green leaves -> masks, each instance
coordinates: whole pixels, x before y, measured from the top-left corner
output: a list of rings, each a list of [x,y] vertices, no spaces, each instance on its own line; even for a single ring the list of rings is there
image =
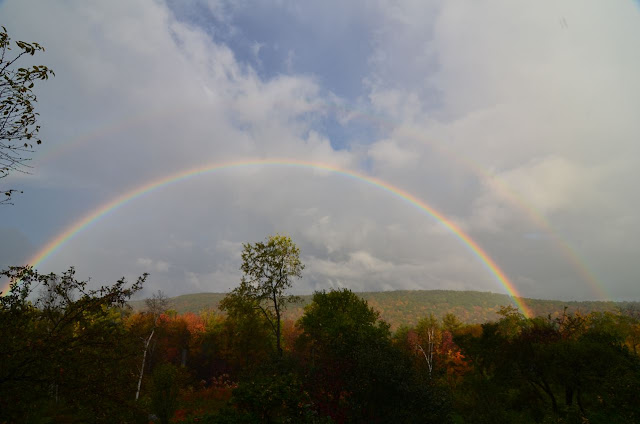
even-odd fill
[[[138,354],[138,340],[127,333],[122,321],[122,308],[134,293],[142,288],[146,274],[130,285],[123,279],[112,285],[90,290],[86,281],[76,281],[73,268],[61,275],[40,273],[29,267],[13,267],[1,272],[0,276],[11,281],[11,291],[0,299],[0,409],[6,422],[42,422],[33,419],[34,410],[51,407],[50,411],[41,411],[44,415],[53,417],[66,407],[72,410],[86,422],[90,418],[95,422],[114,422],[113,409],[123,409],[123,405],[133,401],[135,390],[135,379],[131,378],[136,367]]]
[[[287,304],[299,301],[299,297],[286,294],[286,290],[292,287],[292,279],[301,277],[304,266],[299,258],[299,250],[288,236],[276,235],[267,238],[264,242],[248,243],[243,245],[241,269],[244,273],[239,287],[235,289],[221,302],[221,307],[233,314],[248,307],[259,310],[271,327],[276,338],[278,354],[282,355],[280,336],[280,329],[281,315]]]
[[[421,381],[419,373],[414,370],[408,356],[392,344],[388,324],[379,318],[379,314],[362,299],[347,289],[327,292],[315,292],[312,303],[305,308],[305,313],[298,324],[303,331],[299,339],[299,349],[307,355],[308,373],[305,379],[307,387],[319,410],[338,421],[349,422],[447,422],[445,414],[441,414],[439,404],[434,398],[426,381]]]
[[[8,54],[11,49],[11,40],[3,26],[0,35],[0,178],[6,177],[11,172],[16,171],[26,173],[28,168],[26,163],[29,159],[27,155],[33,147],[33,142],[24,142],[34,140],[36,145],[40,145],[41,141],[37,136],[40,128],[36,123],[37,114],[33,105],[37,100],[33,90],[36,80],[46,80],[55,73],[45,65],[35,65],[29,68],[21,67],[16,68],[16,64],[22,56],[27,55],[33,56],[37,52],[45,50],[39,43],[29,43],[22,41],[17,41],[13,44],[21,51],[10,58]],[[5,199],[0,200],[0,204],[10,203],[11,194],[17,190],[3,190],[7,195]]]
[[[612,313],[564,314],[557,318],[539,318],[527,319],[513,311],[505,310],[502,319],[494,323],[485,323],[479,336],[458,336],[454,339],[460,344],[465,355],[474,362],[475,375],[466,377],[467,387],[462,387],[460,392],[475,393],[475,398],[469,402],[469,414],[476,420],[480,414],[486,422],[499,421],[499,416],[510,416],[511,421],[525,422],[530,417],[539,422],[545,417],[556,420],[591,422],[633,422],[637,402],[630,401],[625,393],[640,391],[640,360],[628,351],[627,339],[630,335],[621,324],[626,318]],[[606,421],[594,418],[607,409]],[[483,398],[483,392],[493,392],[489,399]],[[466,403],[471,399],[465,394],[460,398]],[[630,377],[621,384],[620,376]]]
[[[168,424],[170,419],[172,418],[177,406],[178,394],[179,387],[178,384],[178,369],[171,364],[166,363],[156,367],[153,373],[153,387],[151,395],[152,407],[159,419],[161,424]]]

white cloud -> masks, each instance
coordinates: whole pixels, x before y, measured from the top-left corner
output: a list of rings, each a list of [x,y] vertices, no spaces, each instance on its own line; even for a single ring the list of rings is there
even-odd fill
[[[411,151],[405,150],[398,146],[398,143],[392,140],[381,140],[372,145],[369,150],[369,156],[375,161],[377,165],[388,166],[396,168],[401,168],[407,166],[415,165],[417,158]]]
[[[530,238],[510,254],[505,245],[510,235],[550,231],[532,217],[536,214],[549,221],[555,235],[565,239],[613,292],[628,286],[634,265],[616,260],[639,248],[627,242],[638,230],[637,221],[629,219],[639,205],[628,183],[638,177],[640,122],[631,115],[640,107],[640,82],[634,75],[640,71],[640,58],[632,52],[640,48],[639,9],[631,2],[614,6],[595,1],[550,3],[542,2],[519,5],[504,0],[479,3],[432,2],[430,7],[411,2],[394,2],[385,5],[390,18],[378,37],[378,50],[372,59],[371,100],[381,113],[395,117],[389,139],[408,156],[418,158],[413,167],[399,161],[396,166],[384,155],[376,154],[377,144],[369,150],[375,169],[428,199],[435,199],[441,210],[454,210],[454,219],[504,263],[517,263],[513,255],[534,242]],[[565,279],[556,266],[548,265],[549,273],[521,269],[511,273],[515,281],[536,281],[541,288],[551,281],[564,281],[543,294],[590,290],[574,268]],[[538,252],[527,260],[538,263],[553,263],[553,258]],[[615,221],[627,230],[627,238],[610,227]],[[543,292],[527,282],[523,290]],[[616,242],[604,245],[611,236]]]
[[[172,9],[155,0],[54,3],[31,0],[6,0],[0,8],[15,39],[39,40],[48,50],[41,60],[56,70],[56,77],[41,86],[38,103],[45,145],[34,157],[36,175],[15,180],[36,196],[23,210],[8,213],[7,224],[22,233],[34,234],[33,221],[42,229],[38,245],[91,209],[147,181],[196,166],[242,159],[274,157],[316,161],[371,174],[425,201],[469,233],[520,286],[525,295],[564,296],[580,291],[590,298],[578,274],[558,256],[553,237],[527,237],[547,231],[529,217],[534,209],[606,280],[613,296],[633,296],[639,233],[637,183],[640,178],[640,122],[635,116],[640,108],[639,10],[633,3],[588,1],[538,2],[522,5],[497,0],[471,4],[437,1],[363,2],[308,5],[278,1],[273,12],[286,11],[286,19],[273,24],[306,27],[319,41],[306,46],[288,44],[277,60],[291,59],[290,65],[259,72],[240,59],[234,35],[259,34],[235,19],[237,13],[251,14],[250,4],[221,1],[172,2]],[[265,166],[223,171],[195,177],[138,198],[102,218],[65,245],[45,264],[57,270],[76,264],[79,271],[103,280],[138,274],[143,266],[155,270],[149,283],[174,291],[226,290],[238,280],[240,245],[276,232],[288,233],[299,243],[308,266],[300,287],[309,290],[338,284],[356,288],[456,288],[501,290],[477,258],[445,227],[401,199],[368,184],[324,171]],[[270,40],[250,38],[249,51],[269,67]],[[345,136],[341,150],[335,150],[337,132],[365,123],[369,127],[356,136]],[[194,15],[195,5],[206,6],[213,24]],[[361,44],[370,54],[369,60],[347,61],[361,56],[352,46]],[[348,100],[335,93],[341,90],[354,96]],[[349,69],[330,63],[341,58]],[[332,47],[310,55],[314,47]],[[344,87],[343,80],[358,87]]]
[[[138,258],[135,263],[147,271],[144,272],[152,271],[163,272],[168,272],[170,264],[168,262],[160,260],[155,260],[148,258]]]

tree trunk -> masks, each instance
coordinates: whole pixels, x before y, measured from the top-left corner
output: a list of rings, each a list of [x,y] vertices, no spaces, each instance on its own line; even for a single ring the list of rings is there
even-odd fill
[[[547,383],[543,378],[540,382],[534,380],[530,380],[532,383],[541,388],[543,392],[547,394],[547,395],[551,401],[553,410],[556,415],[558,413],[558,409],[557,402],[553,393],[551,389]]]
[[[552,407],[555,414],[559,414],[557,413],[559,412],[557,403],[552,391],[548,384],[543,380],[545,391],[549,396],[552,402]]]
[[[154,328],[151,333],[145,344],[145,347],[143,357],[142,366],[141,366],[139,378],[135,400],[137,401],[139,397],[144,370],[146,358],[147,353],[149,344],[154,334],[155,330],[155,328]]]
[[[583,415],[585,414],[581,398],[581,392],[579,387],[577,390],[577,402],[580,410]]]
[[[277,349],[279,357],[283,357],[283,351],[281,345],[281,328],[280,315],[279,310],[276,310],[276,317],[277,321],[276,326]]]
[[[566,386],[565,391],[565,403],[567,406],[571,406],[573,402],[573,394],[574,392],[572,387],[570,386]]]
[[[275,289],[272,293],[272,298],[274,305],[274,309],[276,316],[276,339],[278,356],[281,358],[283,355],[281,344],[281,339],[280,335],[281,331],[280,309],[278,304]]]

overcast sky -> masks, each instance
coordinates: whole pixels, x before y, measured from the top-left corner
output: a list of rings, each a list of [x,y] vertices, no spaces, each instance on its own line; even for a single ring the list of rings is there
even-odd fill
[[[640,49],[640,6],[634,1],[374,1],[108,0],[0,0],[0,20],[14,40],[37,41],[47,49],[34,60],[55,69],[56,77],[37,86],[42,144],[31,157],[32,174],[6,177],[1,186],[24,190],[12,206],[0,207],[0,266],[23,264],[48,241],[95,208],[148,181],[197,166],[245,159],[288,158],[329,164],[375,177],[414,195],[452,220],[483,248],[525,297],[568,299],[640,299]],[[241,243],[258,241],[275,232],[291,235],[307,268],[295,288],[299,294],[336,286],[363,290],[425,289],[506,290],[467,247],[432,217],[382,189],[338,175],[306,169],[255,166],[191,178],[136,199],[95,222],[57,250],[38,269],[58,272],[75,265],[79,276],[102,284],[151,272],[145,294],[162,288],[168,295],[227,290],[239,283]]]

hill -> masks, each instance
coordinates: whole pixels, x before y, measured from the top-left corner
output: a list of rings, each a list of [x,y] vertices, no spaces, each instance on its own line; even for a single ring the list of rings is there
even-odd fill
[[[514,305],[513,300],[507,295],[488,292],[441,290],[400,290],[398,291],[372,292],[362,292],[357,294],[380,312],[382,318],[396,328],[401,325],[414,325],[423,317],[431,313],[440,318],[447,313],[453,313],[464,323],[479,323],[496,320],[501,306]],[[611,311],[632,306],[640,309],[640,302],[584,301],[568,301],[533,299],[523,298],[523,302],[538,316],[556,315],[562,312],[565,306],[570,312],[579,311],[585,313]],[[180,313],[190,312],[195,313],[205,310],[218,310],[218,305],[226,293],[199,293],[178,296],[170,299],[171,308]],[[302,296],[302,302],[290,305],[285,318],[296,320],[303,314],[303,308],[311,301],[312,295]],[[134,301],[130,303],[134,310],[144,310],[144,301]]]

